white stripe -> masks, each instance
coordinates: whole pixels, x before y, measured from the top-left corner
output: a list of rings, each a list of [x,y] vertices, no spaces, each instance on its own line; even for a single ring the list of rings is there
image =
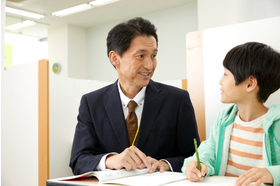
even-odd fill
[[[228,159],[234,162],[239,164],[253,167],[257,167],[261,168],[265,167],[263,165],[263,160],[259,160],[247,158],[242,157],[229,153],[229,157]]]
[[[245,139],[256,141],[262,142],[263,140],[263,134],[258,133],[254,133],[241,130],[234,128],[233,127],[232,135]]]
[[[245,144],[243,144],[233,141],[231,141],[230,144],[230,148],[236,150],[243,152],[259,155],[262,155],[263,153],[263,149],[262,147],[258,147]]]
[[[227,171],[225,172],[229,173],[239,176],[246,171],[244,170],[237,169],[237,168],[230,165],[227,166]]]

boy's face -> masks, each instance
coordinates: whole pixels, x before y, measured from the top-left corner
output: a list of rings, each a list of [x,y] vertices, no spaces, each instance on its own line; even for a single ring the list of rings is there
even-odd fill
[[[233,75],[228,69],[224,68],[224,73],[222,77],[219,82],[219,83],[221,86],[221,102],[224,103],[234,103],[236,104],[244,102],[246,97],[246,85],[247,87],[246,81],[243,82],[238,85],[237,86]]]

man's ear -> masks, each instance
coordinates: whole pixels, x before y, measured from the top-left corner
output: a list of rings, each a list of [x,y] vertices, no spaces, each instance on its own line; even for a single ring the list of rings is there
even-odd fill
[[[115,51],[110,51],[109,54],[109,58],[112,64],[117,68],[119,67],[119,57],[120,57],[118,53]]]
[[[247,88],[247,92],[251,92],[257,89],[258,88],[258,84],[257,80],[254,76],[250,75],[252,76],[249,76],[247,86],[246,90]]]

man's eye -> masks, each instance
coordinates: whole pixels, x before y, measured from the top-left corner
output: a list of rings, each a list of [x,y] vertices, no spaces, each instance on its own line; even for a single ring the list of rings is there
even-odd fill
[[[152,58],[156,58],[156,55],[152,55]]]
[[[136,57],[142,58],[143,56],[144,55],[139,55]]]

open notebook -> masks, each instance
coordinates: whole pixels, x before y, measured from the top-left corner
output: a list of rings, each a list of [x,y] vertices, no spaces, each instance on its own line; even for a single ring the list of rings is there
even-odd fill
[[[167,171],[162,173],[160,172],[148,173],[148,169],[143,169],[141,170],[137,169],[129,171],[122,169],[123,170],[119,170],[97,171],[93,171],[85,173],[80,175],[54,179],[58,181],[69,180],[70,180],[88,177],[94,176],[95,177],[101,182],[99,183],[111,183],[127,185],[136,186],[141,186],[145,185],[156,186],[165,184],[181,180],[187,179],[185,175],[182,173],[175,172],[171,172]]]

